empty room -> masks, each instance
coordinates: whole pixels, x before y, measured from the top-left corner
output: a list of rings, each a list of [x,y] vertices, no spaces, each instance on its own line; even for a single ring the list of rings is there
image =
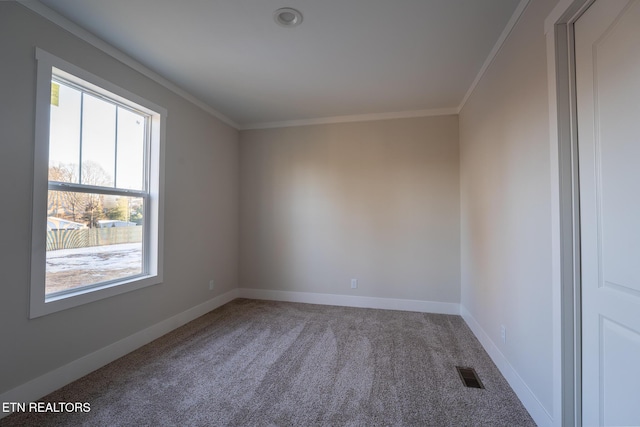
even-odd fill
[[[637,190],[640,149],[640,0],[181,0],[0,0],[0,158],[3,234],[0,244],[0,425],[426,426],[640,426],[640,371],[634,368],[640,358],[640,195]]]

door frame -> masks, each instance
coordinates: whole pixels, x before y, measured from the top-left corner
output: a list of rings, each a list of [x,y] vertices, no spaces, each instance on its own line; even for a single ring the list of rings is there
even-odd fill
[[[595,0],[561,0],[545,21],[545,32],[547,43],[547,62],[548,68],[552,203],[552,269],[554,344],[554,403],[558,410],[554,412],[554,424],[560,426],[582,426],[581,335],[581,297],[579,175],[576,105],[574,23]]]

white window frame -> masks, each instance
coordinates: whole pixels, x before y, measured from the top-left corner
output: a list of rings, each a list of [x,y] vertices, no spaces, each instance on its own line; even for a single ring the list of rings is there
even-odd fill
[[[33,204],[30,300],[30,318],[35,318],[63,310],[160,283],[163,281],[164,144],[166,128],[167,110],[137,95],[39,48],[36,48],[37,72],[36,93]],[[81,85],[93,92],[105,94],[108,98],[145,113],[149,116],[150,142],[147,155],[149,171],[148,184],[148,202],[145,207],[143,274],[129,277],[58,294],[47,296],[45,287],[46,267],[46,227],[48,191],[49,145],[51,89],[54,68],[63,72],[65,77],[73,81],[74,77],[81,80]]]

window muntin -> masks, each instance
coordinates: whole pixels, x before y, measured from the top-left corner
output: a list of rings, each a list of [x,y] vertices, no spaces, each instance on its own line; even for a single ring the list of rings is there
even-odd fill
[[[167,113],[165,109],[36,47],[37,70],[32,243],[30,317],[33,318],[162,282],[163,210],[163,167],[165,126]]]
[[[61,72],[54,67],[51,85],[52,91],[52,102],[50,112],[49,151],[49,169],[63,167],[71,172],[64,182],[133,190],[147,191],[147,167],[145,157],[149,143],[149,115],[132,109],[103,95],[99,96],[85,89],[81,85],[69,82],[56,75]],[[60,181],[59,177],[50,177],[50,181]],[[92,164],[86,169],[84,164]]]

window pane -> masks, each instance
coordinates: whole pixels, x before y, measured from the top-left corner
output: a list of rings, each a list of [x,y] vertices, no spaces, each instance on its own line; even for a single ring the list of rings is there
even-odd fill
[[[114,187],[114,182],[116,121],[116,106],[108,102],[85,93],[83,103],[82,132],[82,171],[81,184]]]
[[[81,92],[64,84],[52,81],[52,98],[50,112],[49,170],[49,180],[64,182],[78,183],[79,176],[78,172],[80,156],[80,146]]]
[[[49,191],[46,252],[46,270],[45,289],[47,295],[57,292],[143,274],[143,225],[144,202],[142,198],[84,193],[69,191]]]
[[[144,159],[145,137],[145,117],[126,109],[118,107],[118,114],[117,141],[117,160],[116,187],[121,188],[137,190],[144,190]]]

